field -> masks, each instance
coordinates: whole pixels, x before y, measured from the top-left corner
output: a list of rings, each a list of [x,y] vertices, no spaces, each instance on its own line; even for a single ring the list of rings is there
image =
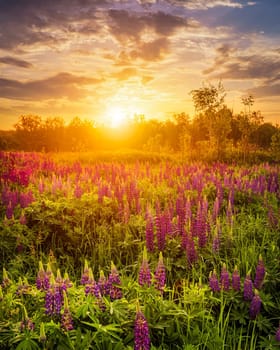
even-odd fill
[[[280,343],[280,166],[266,164],[246,166],[224,164],[186,163],[170,158],[115,155],[114,157],[69,156],[54,156],[36,153],[0,153],[1,194],[0,209],[0,275],[0,349],[81,349],[187,349],[234,349],[238,350],[257,349],[279,349]]]

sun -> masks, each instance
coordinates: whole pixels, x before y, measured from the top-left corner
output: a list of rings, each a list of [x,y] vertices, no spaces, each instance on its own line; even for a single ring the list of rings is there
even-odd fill
[[[113,107],[108,111],[109,123],[111,128],[118,128],[122,127],[124,123],[126,118],[126,114],[124,110],[122,108],[118,107]]]

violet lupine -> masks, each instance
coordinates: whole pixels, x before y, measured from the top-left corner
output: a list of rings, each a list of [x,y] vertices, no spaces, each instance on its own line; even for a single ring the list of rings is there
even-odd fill
[[[249,312],[250,316],[251,319],[255,319],[260,312],[261,308],[262,301],[257,290],[256,289],[253,297],[251,301],[250,308]]]
[[[150,348],[150,344],[149,329],[147,321],[143,313],[139,310],[138,310],[136,314],[136,318],[134,326],[134,350],[149,350]]]
[[[251,271],[249,271],[246,276],[244,281],[243,292],[243,296],[245,301],[250,301],[252,300],[254,296],[253,287],[253,283],[251,279],[250,272]]]
[[[111,300],[121,299],[122,297],[122,292],[120,287],[119,287],[121,283],[120,279],[119,274],[116,267],[112,261],[111,263],[111,271],[108,278],[108,285],[109,293]]]
[[[51,316],[56,314],[60,314],[63,302],[62,294],[60,290],[56,285],[54,278],[52,274],[50,282],[50,286],[46,293],[45,300],[45,310],[46,314]]]
[[[154,277],[155,281],[155,288],[161,292],[162,295],[163,293],[166,281],[166,274],[165,267],[164,265],[162,252],[160,252],[159,258],[157,266]]]
[[[89,278],[87,283],[85,286],[85,294],[88,295],[93,295],[97,298],[100,298],[101,296],[100,289],[98,283],[95,281],[92,270],[93,269],[89,268]]]
[[[36,286],[38,290],[48,290],[50,286],[50,275],[49,273],[45,271],[41,260],[39,263],[39,269],[36,280]]]
[[[101,294],[101,296],[108,295],[109,293],[109,287],[108,282],[103,271],[104,270],[100,270],[100,276],[98,282],[99,289]]]
[[[258,263],[256,268],[256,272],[254,282],[254,287],[259,290],[262,286],[264,281],[266,271],[264,263],[261,254],[259,257]]]
[[[27,318],[22,321],[21,320],[20,327],[20,331],[23,332],[25,330],[33,331],[35,327],[35,326],[32,320],[28,318]]]
[[[61,325],[62,327],[66,332],[74,329],[73,323],[73,319],[69,308],[68,299],[66,293],[67,292],[63,292],[64,308],[61,317]]]
[[[221,273],[220,275],[220,279],[221,289],[225,291],[228,291],[230,287],[230,279],[229,272],[227,270],[225,262],[222,267]]]
[[[278,328],[279,329],[277,329],[275,334],[275,338],[277,342],[280,342],[280,324]]]
[[[232,286],[233,290],[238,291],[240,291],[241,282],[240,281],[240,275],[238,271],[237,267],[236,265],[232,274]]]
[[[149,287],[151,284],[151,272],[149,266],[146,247],[144,247],[142,264],[141,265],[139,273],[138,282],[140,286],[144,286],[145,285]]]
[[[84,267],[80,282],[81,285],[85,285],[89,283],[89,269],[88,262],[89,261],[85,260]]]
[[[154,250],[154,235],[153,222],[152,215],[148,212],[146,215],[146,245],[147,249],[149,252],[153,252]]]
[[[209,285],[212,291],[215,292],[219,292],[220,290],[219,282],[218,279],[217,274],[215,268],[214,270],[210,272],[209,279]]]
[[[8,276],[8,274],[5,268],[3,268],[3,276],[2,280],[1,287],[4,288],[8,287],[11,283],[11,281]]]
[[[193,238],[189,235],[191,234],[187,234],[186,241],[186,251],[187,261],[189,265],[190,266],[194,264],[197,261],[197,257],[198,258],[196,249],[195,244]]]

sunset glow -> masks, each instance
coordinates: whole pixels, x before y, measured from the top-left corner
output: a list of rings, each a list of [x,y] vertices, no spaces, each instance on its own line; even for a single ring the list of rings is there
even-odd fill
[[[153,118],[163,120],[177,113],[185,112],[193,117],[194,111],[190,91],[199,87],[205,82],[215,83],[221,80],[227,92],[226,104],[237,113],[241,110],[240,97],[249,92],[255,99],[255,109],[260,110],[267,121],[277,122],[279,113],[280,82],[279,78],[280,64],[280,26],[278,18],[280,4],[278,0],[255,1],[239,0],[193,0],[187,1],[165,0],[126,0],[122,1],[104,0],[94,1],[62,0],[57,3],[37,0],[14,2],[0,0],[0,129],[11,129],[21,114],[39,115],[43,117],[62,116],[67,123],[75,116],[93,120],[98,124],[106,124],[107,112],[112,100],[116,109],[123,111],[125,115],[121,117],[117,111],[109,120],[108,125],[119,126],[127,114],[143,113],[147,119]]]

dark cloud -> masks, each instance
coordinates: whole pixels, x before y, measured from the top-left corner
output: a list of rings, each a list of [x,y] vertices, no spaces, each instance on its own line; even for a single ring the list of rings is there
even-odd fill
[[[231,56],[236,50],[228,45],[229,44],[224,44],[222,45],[216,49],[216,57],[213,66],[203,71],[204,74],[209,74],[214,72],[218,69],[225,64],[227,64],[231,58]]]
[[[8,56],[4,56],[6,57],[0,57],[0,63],[1,63],[5,64],[19,67],[24,68],[31,68],[33,65],[30,63],[24,60],[23,60]]]
[[[24,100],[42,100],[65,97],[71,99],[79,99],[88,95],[88,91],[80,86],[96,84],[102,81],[98,79],[80,76],[76,76],[68,73],[60,73],[52,77],[45,79],[26,82],[21,82],[16,80],[4,79],[0,79],[0,94],[1,98]]]
[[[279,83],[272,85],[264,85],[248,90],[248,94],[249,93],[256,97],[261,97],[276,96],[280,96],[280,81]]]
[[[161,37],[151,42],[145,43],[141,43],[137,49],[132,51],[130,55],[132,59],[140,58],[147,61],[154,61],[162,59],[164,55],[168,52],[169,42],[167,38],[163,37]]]
[[[138,42],[145,29],[149,29],[153,31],[159,35],[171,36],[177,29],[182,28],[188,26],[193,26],[184,18],[163,12],[149,13],[141,13],[129,12],[125,10],[121,10],[112,9],[108,13],[112,21],[109,24],[111,34],[121,41],[128,39],[133,39]]]
[[[108,4],[106,0],[92,1],[86,0],[82,1],[76,0],[59,0],[55,1],[33,0],[23,0],[19,1],[13,0],[0,0],[0,48],[7,49],[13,49],[23,45],[30,45],[38,43],[54,44],[61,40],[65,40],[70,32],[78,32],[82,34],[97,33],[99,26],[96,16],[97,8],[100,9]],[[66,35],[62,38],[58,38],[54,31],[58,29]]]

